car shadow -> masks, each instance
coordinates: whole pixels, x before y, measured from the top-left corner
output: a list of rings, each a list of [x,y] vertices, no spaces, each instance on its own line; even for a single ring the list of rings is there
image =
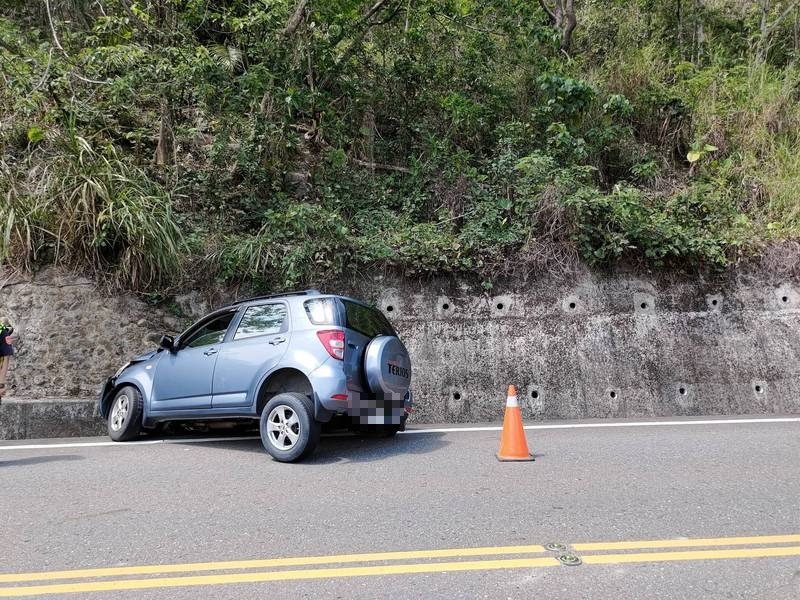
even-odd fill
[[[77,455],[49,455],[47,456],[42,456],[22,458],[20,459],[4,460],[0,459],[0,467],[15,466],[27,466],[51,462],[84,460],[85,457]]]
[[[378,438],[367,435],[347,435],[323,437],[314,454],[302,462],[303,465],[323,465],[337,463],[354,463],[380,461],[394,456],[424,454],[435,452],[450,444],[441,433],[433,432],[427,434],[413,435],[400,434],[390,438]]]
[[[399,455],[424,454],[437,451],[450,444],[441,433],[432,432],[418,435],[405,435],[401,433],[391,438],[381,438],[363,434],[339,433],[323,434],[319,444],[313,455],[296,464],[309,465],[319,465],[350,462],[368,462],[384,460]],[[193,446],[223,449],[262,454],[266,460],[271,460],[260,440],[246,439],[225,441],[193,442]],[[179,445],[180,440],[171,440],[171,443]]]

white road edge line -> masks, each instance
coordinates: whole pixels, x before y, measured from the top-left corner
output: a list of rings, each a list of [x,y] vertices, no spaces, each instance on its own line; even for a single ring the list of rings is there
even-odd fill
[[[122,447],[138,445],[170,444],[223,442],[245,440],[259,440],[260,436],[247,436],[243,437],[226,437],[180,439],[176,438],[170,439],[146,440],[125,442],[123,443],[110,441],[100,442],[63,443],[55,444],[37,444],[0,446],[0,451],[13,450],[47,449],[58,448],[74,448],[112,446]]]
[[[594,428],[625,427],[679,426],[731,424],[772,423],[779,423],[800,422],[800,417],[789,417],[787,418],[764,418],[742,419],[723,419],[680,421],[645,421],[641,422],[577,423],[538,425],[532,425],[524,426],[524,430],[569,429]],[[488,426],[482,427],[447,428],[408,430],[400,433],[409,434],[432,433],[462,432],[483,431],[501,431],[503,426]]]
[[[780,418],[722,419],[679,421],[604,422],[592,423],[577,423],[534,425],[523,426],[525,430],[604,428],[635,427],[716,425],[735,424],[785,423],[800,422],[800,417]],[[69,448],[98,447],[111,446],[123,447],[140,445],[203,443],[214,443],[249,440],[260,440],[260,436],[242,436],[236,437],[194,438],[184,439],[178,438],[134,441],[122,443],[110,441],[98,442],[85,442],[50,444],[36,444],[0,446],[0,451]],[[502,431],[502,426],[483,426],[481,427],[467,427],[412,429],[399,433],[403,435],[438,433]],[[334,435],[325,437],[340,437]]]

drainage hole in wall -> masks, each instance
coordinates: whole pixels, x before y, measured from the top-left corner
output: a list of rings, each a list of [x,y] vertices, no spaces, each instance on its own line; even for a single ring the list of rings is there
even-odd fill
[[[784,303],[788,302],[788,298],[787,296],[783,296],[781,299],[783,303]]]
[[[391,305],[389,305],[386,307],[386,311],[388,312],[392,312],[394,309],[395,308]]]
[[[758,385],[756,385],[755,388],[756,393],[762,393],[763,389],[762,386]]]
[[[615,391],[611,391],[609,394],[610,398],[615,399],[617,395]]]
[[[503,310],[504,306],[503,303],[498,303],[496,306],[497,310]]]
[[[682,395],[686,395],[687,393],[687,392],[686,388],[682,387],[680,388],[679,389],[679,393]]]
[[[574,302],[570,302],[569,304],[569,308],[572,310],[574,310],[576,307],[576,303]]]
[[[442,306],[443,311],[444,310],[448,310],[450,308],[448,303],[444,303]]]
[[[533,390],[531,393],[531,397],[534,399],[538,399],[539,395],[539,393],[537,390]]]
[[[454,392],[453,394],[453,398],[456,400],[460,400],[461,398],[461,394],[458,392]]]
[[[647,308],[647,304],[646,302],[642,302],[640,305],[641,309],[645,309]]]
[[[713,299],[711,302],[712,306],[716,306],[718,304],[718,300],[717,299]]]

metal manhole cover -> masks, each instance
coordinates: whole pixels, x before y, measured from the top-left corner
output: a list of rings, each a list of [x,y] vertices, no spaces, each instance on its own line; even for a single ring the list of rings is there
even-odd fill
[[[558,560],[563,564],[569,566],[576,566],[582,563],[581,559],[577,556],[570,554],[563,554],[558,556]]]
[[[549,551],[558,552],[563,552],[567,550],[566,545],[561,543],[552,542],[545,545],[544,548]]]

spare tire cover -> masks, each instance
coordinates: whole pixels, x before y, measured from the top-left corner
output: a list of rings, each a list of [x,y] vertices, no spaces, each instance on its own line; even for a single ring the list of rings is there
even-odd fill
[[[370,390],[376,394],[386,394],[402,396],[409,389],[411,378],[411,364],[409,355],[403,343],[396,336],[380,336],[373,339],[367,346],[365,353],[365,372]]]

